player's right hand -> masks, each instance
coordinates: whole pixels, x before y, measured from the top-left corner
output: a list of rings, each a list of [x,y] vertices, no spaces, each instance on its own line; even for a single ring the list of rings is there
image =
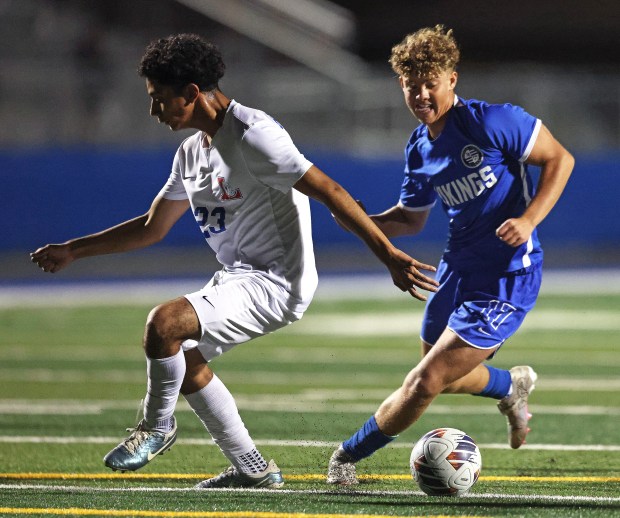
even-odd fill
[[[41,268],[45,272],[56,273],[70,264],[75,259],[68,244],[48,244],[38,249],[30,254],[31,261]]]

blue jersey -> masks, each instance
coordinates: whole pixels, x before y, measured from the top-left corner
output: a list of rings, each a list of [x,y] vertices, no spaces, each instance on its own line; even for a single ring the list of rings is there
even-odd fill
[[[456,270],[467,272],[511,272],[542,262],[542,251],[535,229],[528,242],[516,248],[503,243],[495,234],[496,229],[507,219],[522,216],[533,195],[534,187],[525,161],[531,151],[539,132],[541,121],[532,116],[519,107],[508,104],[494,105],[479,101],[458,99],[458,103],[448,113],[445,127],[438,137],[432,141],[425,125],[420,125],[412,134],[405,151],[406,159],[405,176],[398,205],[407,210],[424,210],[433,206],[439,198],[449,219],[448,242],[442,258]]]

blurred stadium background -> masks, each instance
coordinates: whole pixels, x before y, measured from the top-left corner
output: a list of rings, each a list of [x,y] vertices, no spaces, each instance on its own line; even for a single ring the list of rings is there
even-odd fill
[[[387,61],[392,45],[420,26],[442,23],[454,29],[463,53],[458,91],[461,96],[519,104],[542,119],[578,161],[565,195],[540,230],[549,268],[620,267],[620,220],[618,216],[620,139],[620,1],[598,0],[587,3],[569,0],[523,0],[513,3],[472,0],[401,1],[335,0],[0,0],[0,226],[0,283],[47,282],[96,277],[101,279],[206,276],[217,266],[189,214],[162,244],[148,251],[82,261],[57,277],[43,276],[29,261],[28,252],[39,246],[99,230],[144,211],[166,178],[177,146],[188,133],[174,134],[150,120],[143,82],[134,71],[148,41],[175,32],[201,32],[221,47],[229,70],[220,85],[225,93],[243,103],[266,111],[283,123],[303,153],[376,212],[396,202],[402,177],[403,146],[416,123],[404,107],[400,91]],[[322,206],[313,205],[314,231],[319,269],[328,273],[380,271],[381,267],[357,240],[339,229]],[[398,245],[420,259],[436,263],[445,239],[446,221],[437,206],[427,228],[419,238],[398,240]]]

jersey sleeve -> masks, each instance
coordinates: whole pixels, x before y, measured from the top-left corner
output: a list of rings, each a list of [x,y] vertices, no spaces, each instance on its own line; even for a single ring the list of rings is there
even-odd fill
[[[437,195],[435,191],[431,180],[432,175],[425,172],[423,159],[419,150],[420,128],[419,126],[411,135],[405,148],[404,155],[405,160],[404,177],[400,193],[400,197],[397,205],[401,208],[412,211],[423,211],[431,208],[436,204]]]
[[[186,163],[183,143],[177,151],[174,158],[171,173],[166,183],[159,192],[159,195],[166,199],[175,200],[183,200],[188,199],[188,195],[182,181],[184,168]]]
[[[421,173],[416,173],[406,170],[404,179],[402,184],[398,206],[407,210],[416,211],[422,211],[432,208],[436,202],[436,193],[432,186],[429,175]]]
[[[521,107],[509,104],[502,105],[489,105],[484,116],[484,129],[493,146],[512,158],[519,161],[527,160],[537,138],[542,122],[528,113]]]
[[[288,192],[293,186],[313,164],[304,157],[298,150],[287,132],[276,121],[262,121],[251,126],[244,134],[241,147],[246,164],[250,172],[257,180],[266,185],[277,189],[283,192]]]

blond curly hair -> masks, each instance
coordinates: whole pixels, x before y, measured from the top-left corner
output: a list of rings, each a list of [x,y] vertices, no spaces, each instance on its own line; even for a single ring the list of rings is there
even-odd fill
[[[452,29],[447,30],[443,25],[439,24],[434,27],[423,28],[406,36],[401,43],[394,46],[389,61],[394,71],[400,76],[406,77],[431,78],[437,77],[442,72],[455,70],[460,58],[460,52],[456,41],[453,36]]]

